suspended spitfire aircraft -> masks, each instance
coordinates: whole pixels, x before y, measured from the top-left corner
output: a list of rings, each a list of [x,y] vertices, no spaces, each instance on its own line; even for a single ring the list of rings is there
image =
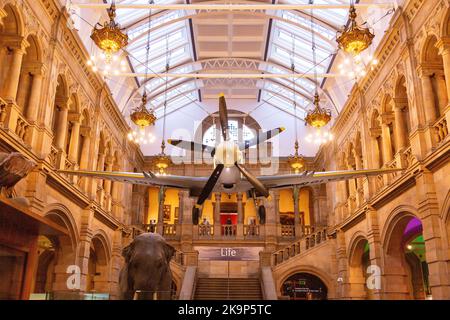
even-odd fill
[[[89,171],[74,171],[60,170],[59,172],[71,175],[82,176],[135,184],[187,189],[194,195],[199,195],[197,202],[192,211],[193,224],[197,225],[200,219],[202,206],[210,196],[212,192],[224,192],[229,194],[236,192],[247,192],[257,205],[259,197],[269,197],[269,189],[285,188],[291,186],[302,186],[320,184],[336,181],[348,180],[364,176],[376,176],[382,174],[386,174],[402,170],[398,169],[355,170],[343,171],[315,172],[306,172],[295,174],[256,177],[244,167],[243,162],[242,151],[262,143],[283,132],[285,128],[277,128],[267,132],[260,133],[253,139],[244,143],[237,143],[231,139],[228,129],[228,115],[225,97],[222,93],[219,98],[219,117],[223,141],[218,144],[215,148],[190,141],[178,140],[168,140],[169,144],[188,151],[199,150],[210,153],[214,160],[215,168],[210,177],[179,176],[171,175],[157,175],[151,172],[138,173]],[[265,209],[264,205],[258,205],[258,213],[261,225],[265,223]]]

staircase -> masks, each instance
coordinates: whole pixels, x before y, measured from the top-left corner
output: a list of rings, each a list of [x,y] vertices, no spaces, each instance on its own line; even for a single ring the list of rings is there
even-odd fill
[[[199,278],[197,281],[194,300],[263,300],[260,281],[258,278],[252,278],[248,279],[244,278]]]

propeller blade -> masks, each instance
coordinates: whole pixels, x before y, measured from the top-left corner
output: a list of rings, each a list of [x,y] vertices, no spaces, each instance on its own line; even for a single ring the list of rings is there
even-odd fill
[[[171,145],[188,151],[205,152],[212,153],[214,150],[214,148],[209,146],[194,142],[191,141],[177,140],[170,139],[166,141]]]
[[[242,151],[254,146],[258,145],[268,140],[285,131],[285,128],[281,127],[277,128],[270,131],[260,133],[254,138],[244,143],[239,144],[240,150]]]
[[[211,175],[209,179],[203,189],[198,199],[197,204],[199,206],[203,205],[203,203],[207,200],[214,188],[224,168],[224,164],[218,164],[217,166]]]
[[[241,165],[237,163],[235,163],[236,166],[240,171],[253,186],[258,192],[266,197],[270,196],[269,195],[269,192],[265,186],[252,174],[244,167]]]
[[[228,127],[228,115],[226,103],[225,96],[224,94],[221,94],[219,98],[219,115],[222,133],[223,138],[226,142],[227,141],[229,140]]]

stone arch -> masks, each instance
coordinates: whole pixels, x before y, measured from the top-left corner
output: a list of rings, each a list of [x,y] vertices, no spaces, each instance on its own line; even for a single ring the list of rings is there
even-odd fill
[[[371,121],[370,134],[372,138],[373,150],[374,151],[373,156],[373,162],[376,168],[381,168],[384,163],[383,140],[381,124],[381,117],[379,113],[378,109],[374,109],[371,116]]]
[[[6,4],[3,9],[6,13],[6,17],[2,18],[2,23],[0,26],[0,32],[10,35],[25,36],[25,25],[23,17],[22,12],[17,6],[11,2]]]
[[[69,98],[68,93],[69,89],[68,87],[67,80],[64,74],[59,74],[57,77],[54,99],[53,110],[50,117],[49,122],[53,132],[53,145],[61,149],[62,149],[64,145],[64,133],[65,129],[64,128],[67,116],[66,111],[68,107],[68,100]]]
[[[111,270],[110,266],[111,258],[111,245],[107,234],[102,230],[98,230],[93,233],[94,235],[91,240],[89,251],[88,267],[86,281],[86,292],[109,293],[110,291],[110,284],[111,280],[110,278]]]
[[[305,273],[310,274],[320,279],[324,283],[327,288],[328,294],[328,299],[332,299],[336,297],[335,284],[332,277],[328,273],[321,269],[311,265],[296,265],[284,270],[277,278],[276,285],[277,295],[282,291],[282,286],[285,281],[291,276],[298,273]]]
[[[68,208],[64,205],[59,203],[55,203],[50,205],[46,207],[44,216],[48,217],[55,222],[59,224],[68,230],[73,243],[72,246],[75,251],[79,242],[79,235],[77,225],[73,216]]]
[[[409,139],[409,135],[411,131],[412,126],[411,115],[411,109],[409,104],[408,91],[406,80],[406,76],[400,74],[397,79],[394,90],[394,111],[397,134],[397,137],[399,148],[400,149],[404,148],[410,145]]]
[[[450,35],[450,10],[447,9],[445,13],[441,22],[440,29],[440,36],[443,37],[449,37]]]
[[[16,95],[16,101],[24,116],[30,121],[35,121],[37,120],[40,104],[40,100],[42,88],[43,66],[42,47],[39,38],[33,34],[29,34],[26,40],[28,45],[22,59],[18,89]]]
[[[348,249],[349,254],[348,259],[348,277],[350,285],[350,296],[355,299],[365,299],[369,298],[369,292],[366,286],[366,272],[367,268],[370,264],[370,260],[368,248],[368,241],[366,235],[362,232],[356,232],[352,237]]]
[[[75,221],[68,208],[61,204],[56,203],[48,206],[44,211],[44,216],[68,230],[68,235],[43,237],[40,237],[40,241],[48,241],[51,245],[40,247],[39,252],[37,282],[37,286],[35,290],[42,291],[46,293],[51,293],[52,297],[56,299],[65,299],[69,298],[68,293],[67,280],[69,275],[67,271],[69,267],[77,263],[77,253],[79,237]]]
[[[418,216],[417,212],[412,206],[400,206],[394,209],[386,221],[382,234],[381,239],[383,250],[382,260],[384,279],[383,283],[385,298],[390,299],[424,299],[429,290],[428,281],[428,271],[422,268],[427,268],[424,251],[421,257],[421,261],[414,253],[413,247],[408,244],[415,238],[422,235],[422,223]],[[425,250],[425,246],[422,242],[423,250]]]
[[[420,61],[422,84],[424,93],[425,105],[427,116],[427,120],[431,122],[440,117],[443,113],[448,103],[447,88],[445,74],[443,64],[443,59],[437,46],[439,39],[439,35],[429,34],[425,40],[421,48]]]

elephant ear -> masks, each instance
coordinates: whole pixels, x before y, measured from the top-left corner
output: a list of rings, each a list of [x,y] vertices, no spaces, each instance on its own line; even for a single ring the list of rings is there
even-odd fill
[[[122,252],[122,256],[124,257],[126,262],[128,263],[130,261],[131,257],[134,247],[134,242],[133,242],[127,246],[123,248]]]
[[[172,258],[173,257],[175,252],[175,248],[169,244],[165,243],[164,249],[167,262],[169,263]]]

